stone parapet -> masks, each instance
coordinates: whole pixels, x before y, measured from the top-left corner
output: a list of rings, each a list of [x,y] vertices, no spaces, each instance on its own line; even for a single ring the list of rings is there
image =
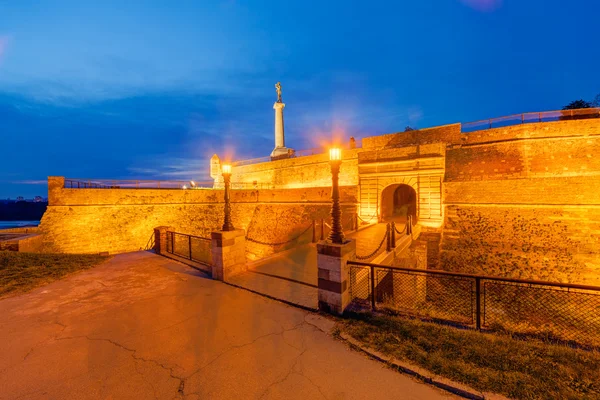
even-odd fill
[[[355,260],[356,256],[356,240],[349,240],[343,244],[334,244],[326,241],[322,241],[317,244],[318,284],[318,302],[320,310],[335,314],[342,314],[347,306],[350,302],[349,285],[349,268],[346,262]]]
[[[242,229],[237,229],[233,231],[215,231],[211,233],[212,268],[212,278],[227,282],[229,278],[238,274],[246,270],[245,241],[245,231]]]

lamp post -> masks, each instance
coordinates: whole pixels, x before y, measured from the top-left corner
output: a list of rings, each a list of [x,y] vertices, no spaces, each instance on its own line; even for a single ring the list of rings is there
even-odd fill
[[[328,239],[331,242],[337,244],[344,244],[344,235],[341,222],[341,208],[339,198],[339,174],[341,163],[341,149],[337,148],[331,148],[329,152],[330,154],[330,163],[332,175],[332,206],[331,210],[332,224],[330,233]]]
[[[224,223],[222,227],[222,231],[232,231],[236,229],[232,226],[231,217],[230,195],[229,191],[230,187],[231,169],[231,164],[224,164],[222,167],[222,173],[224,180],[224,184],[225,188],[224,195],[225,204],[224,209]]]

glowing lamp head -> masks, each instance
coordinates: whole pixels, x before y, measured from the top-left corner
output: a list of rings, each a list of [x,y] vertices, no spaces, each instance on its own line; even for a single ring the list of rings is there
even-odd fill
[[[182,187],[182,189],[185,189],[183,190],[187,189],[187,185],[184,184]]]
[[[340,161],[341,159],[341,149],[339,148],[332,148],[329,150],[330,160],[333,161]]]
[[[229,164],[223,164],[222,167],[222,173],[225,174],[231,174],[231,165]]]
[[[196,185],[195,181],[191,180],[193,181],[190,181],[190,185],[193,189]]]

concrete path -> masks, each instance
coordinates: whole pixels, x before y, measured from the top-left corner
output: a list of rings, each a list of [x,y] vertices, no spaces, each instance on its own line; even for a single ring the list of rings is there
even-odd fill
[[[334,340],[329,334],[333,321],[207,278],[200,273],[174,261],[146,252],[117,255],[110,262],[43,287],[27,294],[0,300],[0,399],[365,399],[431,399],[451,397],[445,393],[389,369],[348,348],[345,343]]]
[[[310,309],[316,310],[318,306],[317,277],[317,253],[315,244],[307,244],[295,248],[252,263],[248,265],[248,272],[243,273],[231,279],[230,283],[243,288]],[[357,240],[357,255],[367,255],[373,252],[381,242],[386,230],[386,223],[380,223],[366,228],[348,235],[348,237]],[[367,261],[371,261],[377,257],[373,256]]]

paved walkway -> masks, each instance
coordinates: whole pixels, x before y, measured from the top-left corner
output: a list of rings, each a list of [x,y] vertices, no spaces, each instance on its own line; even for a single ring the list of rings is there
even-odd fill
[[[307,244],[275,255],[248,265],[248,271],[232,278],[230,283],[268,296],[307,308],[316,310],[318,306],[317,277],[317,253],[315,244]],[[351,234],[347,237],[357,240],[357,255],[367,255],[374,251],[380,243],[386,231],[386,223],[376,224]]]
[[[451,397],[445,393],[392,370],[352,350],[329,335],[333,321],[204,277],[201,273],[168,259],[144,251],[117,256],[107,263],[37,289],[27,294],[0,300],[0,399],[335,399],[434,399]]]

